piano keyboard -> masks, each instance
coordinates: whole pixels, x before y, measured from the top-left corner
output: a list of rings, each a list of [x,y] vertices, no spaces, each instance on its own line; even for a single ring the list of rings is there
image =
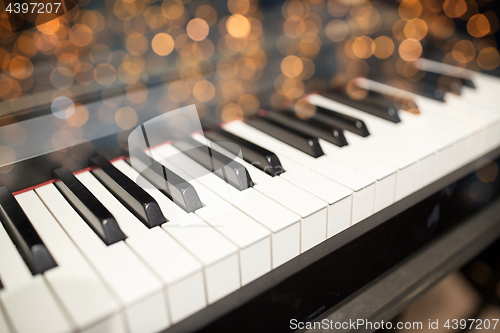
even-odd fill
[[[365,105],[358,101],[349,101],[328,93],[311,93],[306,100],[316,107],[316,116],[305,120],[290,112],[263,111],[254,117],[222,124],[220,128],[206,128],[205,134],[192,134],[193,141],[182,143],[168,142],[150,149],[149,153],[170,175],[166,190],[158,186],[158,170],[139,174],[125,157],[110,161],[98,156],[90,159],[91,168],[72,173],[65,169],[56,169],[54,181],[13,194],[4,186],[0,186],[0,332],[157,332],[179,322],[322,242],[500,146],[499,80],[482,74],[467,73],[469,86],[460,87],[460,94],[447,93],[443,102],[365,79],[359,82],[377,94],[408,94],[420,112],[408,112],[376,104]],[[183,144],[202,148],[185,152]],[[223,170],[209,170],[216,163],[222,164]],[[230,144],[240,146],[241,154]]]

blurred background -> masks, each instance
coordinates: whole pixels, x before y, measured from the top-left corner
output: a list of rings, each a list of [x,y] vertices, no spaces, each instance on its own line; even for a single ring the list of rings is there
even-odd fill
[[[412,0],[390,1],[346,0],[231,0],[227,1],[151,0],[115,0],[97,1],[83,0],[67,14],[29,30],[12,34],[5,10],[0,18],[0,64],[2,68],[0,79],[0,115],[37,113],[41,109],[65,112],[79,106],[79,111],[66,115],[70,126],[77,127],[84,124],[87,110],[81,105],[91,101],[116,97],[113,102],[103,103],[100,111],[102,123],[113,123],[124,129],[133,128],[145,109],[156,114],[195,103],[201,116],[211,116],[223,121],[254,113],[262,106],[278,107],[282,102],[298,102],[305,93],[326,88],[337,83],[346,84],[357,76],[381,77],[395,86],[405,85],[396,79],[400,76],[414,81],[420,79],[412,62],[422,56],[477,70],[498,71],[500,60],[497,46],[499,35],[498,0]],[[151,100],[150,89],[161,91]]]

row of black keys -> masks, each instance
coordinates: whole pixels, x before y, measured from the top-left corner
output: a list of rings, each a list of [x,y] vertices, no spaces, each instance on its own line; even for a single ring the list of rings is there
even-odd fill
[[[308,119],[302,119],[291,111],[266,111],[258,116],[244,120],[250,125],[314,157],[322,156],[323,152],[319,143],[318,137],[339,146],[348,145],[342,131],[347,130],[364,137],[369,135],[368,128],[362,120],[318,107],[314,116]],[[0,219],[33,274],[40,273],[55,266],[55,262],[24,212],[6,186],[0,186]],[[76,210],[107,245],[126,239],[113,216],[71,172],[65,169],[59,169],[54,172],[57,187]],[[154,227],[166,221],[157,203],[150,195],[101,156],[95,156],[90,161],[93,174],[130,210],[148,227]],[[194,140],[173,143],[182,152],[239,190],[243,190],[253,186],[250,175],[244,166],[230,158]],[[192,212],[203,206],[194,188],[184,179],[142,152],[134,153],[147,167],[141,174],[187,212]],[[276,176],[284,172],[279,160],[274,153],[215,126],[205,131],[206,137],[220,145],[235,155],[241,154],[244,160],[260,168],[272,176]],[[366,112],[396,123],[400,121],[394,104],[375,92],[370,92],[364,100],[354,100],[342,93],[337,91],[328,94],[328,97]],[[464,80],[462,84],[473,87],[472,81]],[[223,142],[228,142],[236,145],[228,145]]]

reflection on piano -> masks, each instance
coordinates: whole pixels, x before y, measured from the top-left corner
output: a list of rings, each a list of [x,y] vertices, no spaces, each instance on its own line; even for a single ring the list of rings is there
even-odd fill
[[[497,3],[482,3],[469,0],[409,0],[381,2],[342,0],[246,0],[212,1],[166,0],[162,2],[117,0],[96,3],[85,0],[67,14],[29,30],[11,33],[5,12],[0,17],[1,69],[0,85],[0,332],[75,332],[290,331],[289,320],[312,321],[332,314],[354,297],[424,249],[470,225],[477,214],[494,216],[475,230],[489,236],[484,246],[498,237],[500,128],[500,79],[494,76],[499,70]],[[164,133],[187,132],[188,138],[156,142],[134,153],[127,140],[134,129],[148,141],[144,124],[179,107],[195,103],[203,130],[194,132],[185,118],[176,118],[163,129]],[[150,165],[140,170],[133,158],[139,156]],[[446,257],[440,252],[433,259]]]

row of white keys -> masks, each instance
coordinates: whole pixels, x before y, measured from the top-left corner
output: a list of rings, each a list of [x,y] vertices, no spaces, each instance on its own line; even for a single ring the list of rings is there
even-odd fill
[[[243,191],[239,191],[213,174],[209,174],[198,179],[208,187],[219,189],[218,194],[227,201],[231,203],[258,221],[263,221],[266,216],[268,221],[274,225],[284,217],[295,223],[300,220],[300,253],[305,251],[325,240],[327,232],[327,225],[328,203],[314,196],[297,186],[278,177],[268,177],[264,183],[260,178],[257,185]],[[193,137],[203,143],[207,143],[206,139],[199,134]],[[198,164],[192,167],[194,172],[203,172]],[[280,260],[275,264],[273,260],[274,268],[284,262]],[[280,247],[279,243],[274,247]],[[276,230],[269,228],[272,232]],[[254,167],[250,168],[253,172]]]
[[[464,88],[461,96],[454,95],[452,94],[447,97],[447,102],[449,106],[447,109],[448,113],[447,115],[456,110],[467,116],[466,121],[481,120],[484,127],[482,130],[483,134],[481,149],[477,148],[472,150],[473,155],[472,159],[486,153],[495,148],[500,144],[500,115],[497,101],[494,105],[485,105],[481,102],[487,100],[486,98],[479,99],[471,96],[470,93],[475,89]]]
[[[45,280],[42,275],[33,276],[1,223],[0,224],[0,272],[0,276],[4,288],[0,292],[0,302],[5,310],[7,319],[12,326],[13,331],[20,333],[31,333],[44,332],[65,333],[74,331],[74,326],[68,319],[52,294]]]
[[[249,188],[242,191],[236,189],[212,173],[208,173],[201,177],[197,178],[199,182],[212,189],[222,198],[250,216],[268,227],[279,241],[272,247],[277,259],[275,263],[273,259],[273,267],[277,267],[285,261],[291,259],[290,256],[295,256],[326,239],[327,204],[301,189],[276,177],[266,184],[259,184],[253,188]],[[282,221],[293,226],[292,233],[285,230],[288,239],[280,239],[276,233],[276,224],[282,228]],[[194,175],[204,172],[203,167],[185,156],[182,165],[192,165],[189,169]],[[280,247],[288,243],[287,255],[279,254]],[[170,149],[173,153],[175,148],[166,146],[161,149]],[[300,225],[300,233],[298,228]]]
[[[334,235],[350,226],[351,217],[352,197],[353,191],[317,173],[311,172],[304,167],[287,159],[285,164],[289,167],[280,177],[325,201],[328,205],[328,216],[326,236],[328,238]],[[245,166],[253,180],[257,185],[255,189],[260,190],[264,184],[272,183],[275,178],[264,172],[253,165],[234,155],[215,143],[201,136],[201,134],[194,134],[193,137],[200,142],[208,141],[211,147],[240,163]],[[285,197],[281,193],[279,196],[269,195],[270,198],[279,202]],[[319,236],[321,232],[318,227],[318,236],[315,238],[319,240]],[[288,201],[288,206],[293,206],[292,202]],[[299,201],[301,196],[296,196]]]
[[[360,111],[348,106],[320,95],[314,94],[308,96],[308,101],[314,104],[330,110],[335,110],[344,114],[356,117],[366,121],[369,130],[371,135],[364,138],[359,137],[349,132],[345,132],[346,138],[352,149],[374,158],[392,165],[398,168],[398,176],[396,188],[395,201],[399,200],[404,197],[414,192],[416,185],[416,179],[420,179],[420,184],[429,184],[433,179],[432,174],[429,173],[429,166],[433,165],[433,161],[435,149],[431,147],[426,147],[422,142],[416,141],[426,150],[416,153],[405,147],[415,141],[404,134],[400,134],[402,125],[391,123]]]
[[[464,163],[463,159],[471,156],[472,147],[480,145],[473,134],[482,128],[479,119],[466,119],[462,116],[444,113],[451,108],[446,104],[415,95],[415,98],[422,112],[419,116],[405,113],[400,113],[402,124],[393,124],[357,110],[336,103],[316,94],[312,99],[323,106],[328,106],[332,108],[341,108],[341,111],[349,115],[367,119],[371,131],[376,134],[372,140],[367,142],[379,140],[380,144],[389,144],[396,145],[409,154],[414,155],[419,150],[418,162],[419,167],[415,184],[415,190],[435,179],[443,176]],[[429,147],[439,154],[435,157],[435,162],[431,162],[432,155],[426,155],[426,147]],[[427,172],[432,164],[433,174]],[[431,179],[424,177],[431,174]],[[430,157],[424,159],[425,155]],[[398,152],[398,157],[402,152]]]
[[[146,185],[142,188],[155,199],[159,205],[168,222],[163,224],[162,228],[179,242],[203,264],[204,275],[207,299],[208,303],[212,303],[240,287],[240,280],[238,251],[237,247],[208,224],[192,213],[187,213],[179,207],[151,184],[142,178],[137,184]],[[113,161],[113,165],[129,178],[135,181],[142,176],[128,164],[122,160]]]
[[[125,332],[124,323],[119,311],[120,307],[106,287],[67,235],[54,218],[34,191],[29,191],[15,196],[15,197],[59,266],[45,272],[44,277],[80,332]]]
[[[342,162],[376,179],[376,193],[374,207],[374,214],[390,205],[395,201],[398,176],[399,169],[391,165],[373,158],[367,155],[358,152],[350,148],[349,146],[339,147],[322,139],[319,139],[320,144],[325,154],[330,157],[340,162]]]
[[[91,192],[111,213],[127,236],[126,242],[137,254],[160,278],[164,286],[171,313],[176,315],[171,319],[176,322],[188,316],[206,305],[206,301],[202,269],[202,265],[170,236],[165,231],[158,227],[149,229],[111,194],[89,171],[77,174],[77,177]]]
[[[331,158],[324,156],[318,158],[314,158],[240,121],[233,121],[222,126],[225,130],[272,151],[276,154],[282,163],[286,173],[287,168],[286,160],[290,160],[298,164],[306,167],[309,172],[318,173],[348,188],[354,192],[353,195],[351,215],[351,224],[354,224],[373,214],[374,209],[375,195],[376,179]],[[289,169],[293,169],[292,165]]]
[[[404,135],[412,135],[424,133],[417,137],[427,145],[435,147],[439,152],[435,178],[440,178],[459,166],[488,151],[498,144],[500,137],[497,133],[498,125],[498,115],[495,110],[474,106],[474,99],[467,106],[467,101],[461,96],[455,96],[449,93],[446,98],[452,102],[441,103],[421,96],[411,94],[417,103],[422,112],[420,115],[414,115],[403,112],[399,113],[405,128]],[[365,80],[370,87],[381,92],[392,94],[410,94],[404,91],[373,81]],[[464,91],[471,91],[467,87]],[[493,143],[487,141],[492,139]]]
[[[485,144],[484,139],[484,128],[488,125],[478,114],[472,117],[468,116],[466,113],[460,112],[462,106],[460,104],[451,105],[448,101],[444,103],[439,102],[419,96],[416,96],[415,100],[422,112],[421,117],[411,119],[419,122],[421,126],[430,127],[442,133],[447,131],[454,140],[455,150],[455,155],[453,161],[449,164],[450,171],[471,160],[476,152],[482,152]],[[452,94],[448,94],[445,99],[449,100]]]
[[[118,242],[107,247],[102,241],[65,199],[56,187],[52,184],[41,186],[35,190],[43,202],[79,249],[87,258],[96,271],[101,277],[120,303],[128,328],[129,332],[154,332],[165,328],[168,324],[167,311],[165,299],[162,293],[162,286],[159,280],[125,242]]]
[[[210,191],[202,182],[203,177],[215,176],[206,170],[201,170],[207,174],[189,181],[196,191],[202,202],[205,206],[195,211],[196,216],[197,215],[238,246],[239,250],[240,276],[242,285],[245,285],[271,270],[272,265],[271,250],[271,232],[266,228],[218,196],[217,194],[225,188],[216,188],[210,187]],[[152,149],[152,154],[157,161],[163,164],[177,174],[185,179],[190,179],[194,177],[185,172],[193,167],[202,167],[182,154],[179,150],[167,143],[156,148]],[[169,156],[176,155],[176,163],[181,162],[181,166],[170,163]]]

